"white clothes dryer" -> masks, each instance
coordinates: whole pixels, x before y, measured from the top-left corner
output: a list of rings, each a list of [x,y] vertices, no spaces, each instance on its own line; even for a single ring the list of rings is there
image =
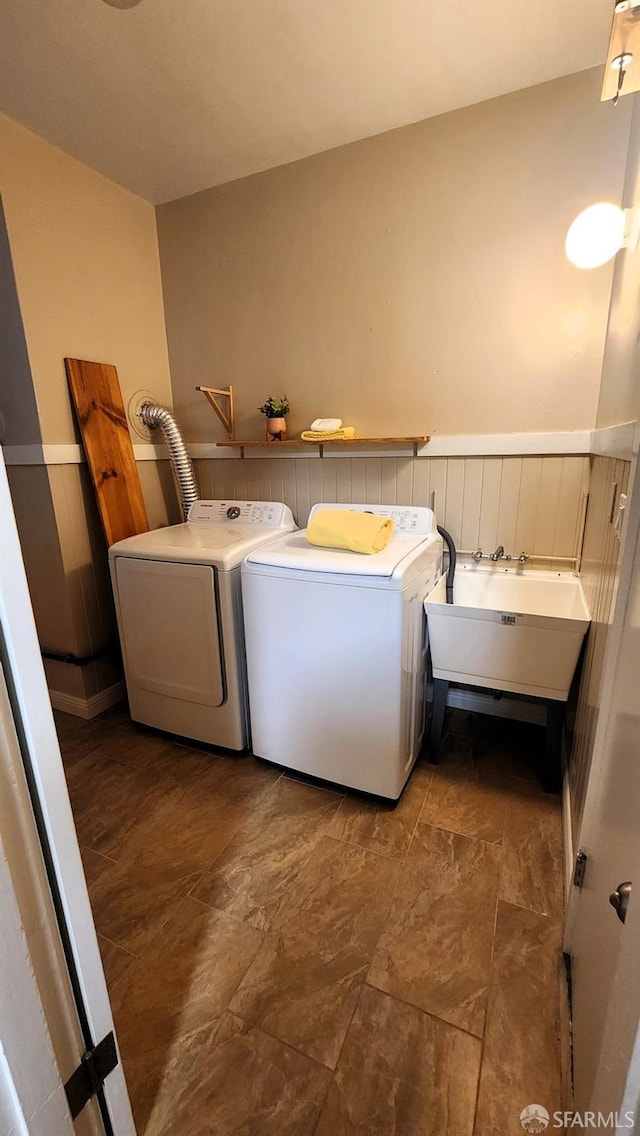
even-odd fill
[[[240,562],[249,551],[296,527],[290,509],[281,502],[197,501],[191,506],[187,522],[123,539],[109,549],[110,568],[132,720],[178,735],[237,751],[245,749],[249,741],[245,657],[241,605]]]
[[[317,504],[312,510],[335,508],[367,511],[394,519],[394,534],[385,550],[370,556],[342,550],[319,548],[309,543],[303,530],[282,537],[250,553],[241,567],[253,753],[269,761],[335,783],[394,800],[400,795],[420,749],[425,723],[426,626],[423,601],[441,575],[443,546],[431,509],[421,507]],[[277,615],[280,630],[274,633],[269,615]]]

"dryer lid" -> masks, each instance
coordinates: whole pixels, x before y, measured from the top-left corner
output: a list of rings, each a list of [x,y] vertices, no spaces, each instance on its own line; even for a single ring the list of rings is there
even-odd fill
[[[118,542],[109,549],[110,560],[123,556],[190,563],[201,562],[226,570],[240,564],[244,556],[253,548],[274,538],[278,532],[285,532],[294,527],[293,519],[289,509],[283,503],[198,501],[191,509],[188,522],[135,535]]]

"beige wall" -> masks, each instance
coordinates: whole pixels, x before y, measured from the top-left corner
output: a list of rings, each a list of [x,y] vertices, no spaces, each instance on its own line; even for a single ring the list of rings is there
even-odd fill
[[[135,390],[146,388],[161,401],[171,399],[154,207],[52,146],[8,118],[0,114],[0,189],[44,443],[72,443],[76,437],[63,363],[65,355],[116,364],[125,400]],[[13,413],[9,429],[19,431]]]
[[[639,413],[640,343],[640,251],[623,250],[616,257],[609,319],[597,416],[597,427],[607,427],[636,420]],[[627,101],[633,105],[633,111],[623,203],[626,208],[640,202],[640,101],[634,96]]]
[[[41,435],[37,405],[31,375],[21,314],[17,295],[9,242],[0,198],[0,428],[0,442],[20,445],[40,443]]]
[[[237,396],[239,436],[260,437],[262,423],[254,408],[269,394],[288,393],[292,403],[290,431],[306,427],[315,415],[339,415],[364,434],[415,433],[463,434],[573,430],[594,427],[612,271],[611,265],[587,274],[568,264],[563,251],[564,234],[575,215],[594,199],[621,199],[630,111],[624,99],[614,114],[599,102],[600,71],[578,74],[394,131],[159,207],[158,222],[175,409],[191,440],[207,441],[225,437],[222,428],[194,386],[233,384]]]
[[[144,387],[160,401],[171,404],[171,397],[154,208],[5,117],[0,115],[0,188],[7,233],[0,232],[0,391],[0,411],[6,419],[4,444],[72,444],[78,437],[68,392],[63,360],[66,355],[114,363],[118,369],[125,405],[133,392]],[[86,466],[11,467],[10,482],[40,640],[44,649],[83,656],[99,651],[116,638],[105,546]],[[50,690],[85,701],[118,681],[121,673],[112,659],[102,659],[81,669],[59,662],[46,663]],[[151,525],[166,523],[175,498],[166,463],[144,462],[142,482]]]

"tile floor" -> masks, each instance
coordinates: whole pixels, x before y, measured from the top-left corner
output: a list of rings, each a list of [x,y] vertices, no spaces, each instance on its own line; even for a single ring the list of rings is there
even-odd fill
[[[518,1114],[530,1102],[561,1109],[561,1003],[562,837],[559,799],[540,792],[533,767],[544,740],[538,728],[454,712],[440,767],[419,763],[396,809],[295,779],[248,756],[221,756],[133,727],[121,707],[87,723],[60,713],[55,716],[139,1136],[476,1136],[523,1136]]]

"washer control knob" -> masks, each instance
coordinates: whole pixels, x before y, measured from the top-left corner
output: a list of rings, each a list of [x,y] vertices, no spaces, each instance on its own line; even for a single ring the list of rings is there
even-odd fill
[[[231,520],[235,520],[240,516],[241,512],[240,508],[237,506],[230,506],[226,512],[226,516]]]

